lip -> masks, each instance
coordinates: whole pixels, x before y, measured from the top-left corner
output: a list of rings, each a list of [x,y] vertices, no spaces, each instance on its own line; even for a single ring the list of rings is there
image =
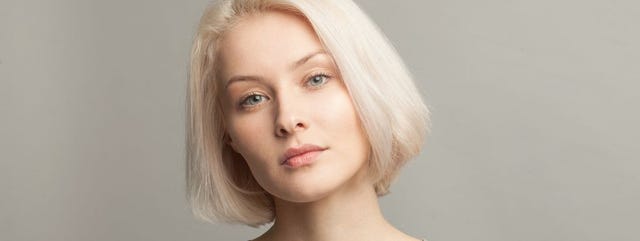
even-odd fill
[[[303,159],[303,162],[309,162],[314,160],[316,155],[329,148],[321,147],[316,145],[310,144],[306,144],[296,147],[288,148],[284,154],[284,156],[281,161],[280,165],[287,165],[287,164],[291,165],[291,163],[288,163],[289,159],[294,158]],[[305,163],[295,162],[301,164]]]

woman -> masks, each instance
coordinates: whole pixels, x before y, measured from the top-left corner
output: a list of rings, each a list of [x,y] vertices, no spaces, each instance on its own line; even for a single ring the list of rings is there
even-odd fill
[[[389,240],[420,240],[401,232],[385,220],[378,205],[378,197],[388,193],[390,184],[406,161],[418,154],[429,129],[429,113],[402,61],[384,36],[355,3],[345,0],[240,0],[218,2],[207,9],[202,17],[192,49],[187,106],[187,195],[196,216],[209,221],[216,219],[231,223],[241,223],[254,227],[273,222],[272,228],[254,240]]]

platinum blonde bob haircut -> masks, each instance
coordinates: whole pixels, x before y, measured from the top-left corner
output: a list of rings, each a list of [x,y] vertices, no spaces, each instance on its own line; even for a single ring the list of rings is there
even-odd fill
[[[390,184],[404,164],[420,152],[426,135],[430,132],[430,114],[401,58],[385,36],[357,5],[350,0],[221,0],[207,7],[201,19],[192,45],[186,105],[186,195],[194,215],[206,221],[213,222],[217,220],[229,223],[240,223],[255,227],[272,222],[275,216],[273,198],[254,179],[244,159],[225,143],[225,130],[219,96],[221,82],[217,77],[219,38],[245,16],[270,11],[282,11],[304,17],[313,28],[325,49],[333,57],[352,100],[370,144],[369,172],[374,183],[374,188],[378,196],[388,194]]]

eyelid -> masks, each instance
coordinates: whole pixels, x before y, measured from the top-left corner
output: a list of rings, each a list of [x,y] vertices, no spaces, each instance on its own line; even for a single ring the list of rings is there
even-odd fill
[[[304,85],[309,85],[309,87],[314,89],[321,88],[329,82],[333,77],[334,76],[327,71],[319,70],[313,72],[305,78],[303,80]],[[254,105],[244,105],[244,101],[245,103],[247,101],[249,97],[256,95],[262,96],[267,100],[271,99],[268,96],[263,94],[258,91],[251,91],[239,97],[238,104],[239,108],[246,110],[249,110],[257,107],[263,104],[265,102],[264,101]],[[325,80],[324,83],[318,86],[311,86],[308,84],[315,76],[324,76]]]
[[[332,75],[327,72],[320,70],[318,71],[312,72],[306,79],[305,77],[304,84],[306,85],[311,81],[313,77],[319,76],[323,76],[327,79],[325,81],[322,85],[318,86],[311,86],[311,88],[319,88],[327,84],[327,82],[331,80],[333,77]]]
[[[267,96],[259,92],[255,91],[251,91],[239,98],[238,104],[240,108],[245,109],[251,109],[258,106],[262,104],[262,102],[255,105],[244,105],[244,102],[248,100],[248,98],[255,95],[259,95],[265,97],[263,98],[270,99]]]

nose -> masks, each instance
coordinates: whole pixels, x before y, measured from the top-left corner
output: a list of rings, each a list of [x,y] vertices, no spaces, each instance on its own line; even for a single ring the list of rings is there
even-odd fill
[[[275,130],[277,136],[281,137],[285,137],[293,134],[296,132],[302,131],[310,127],[303,110],[306,108],[302,105],[302,101],[297,101],[293,99],[289,99],[285,100],[280,99],[276,113]]]

